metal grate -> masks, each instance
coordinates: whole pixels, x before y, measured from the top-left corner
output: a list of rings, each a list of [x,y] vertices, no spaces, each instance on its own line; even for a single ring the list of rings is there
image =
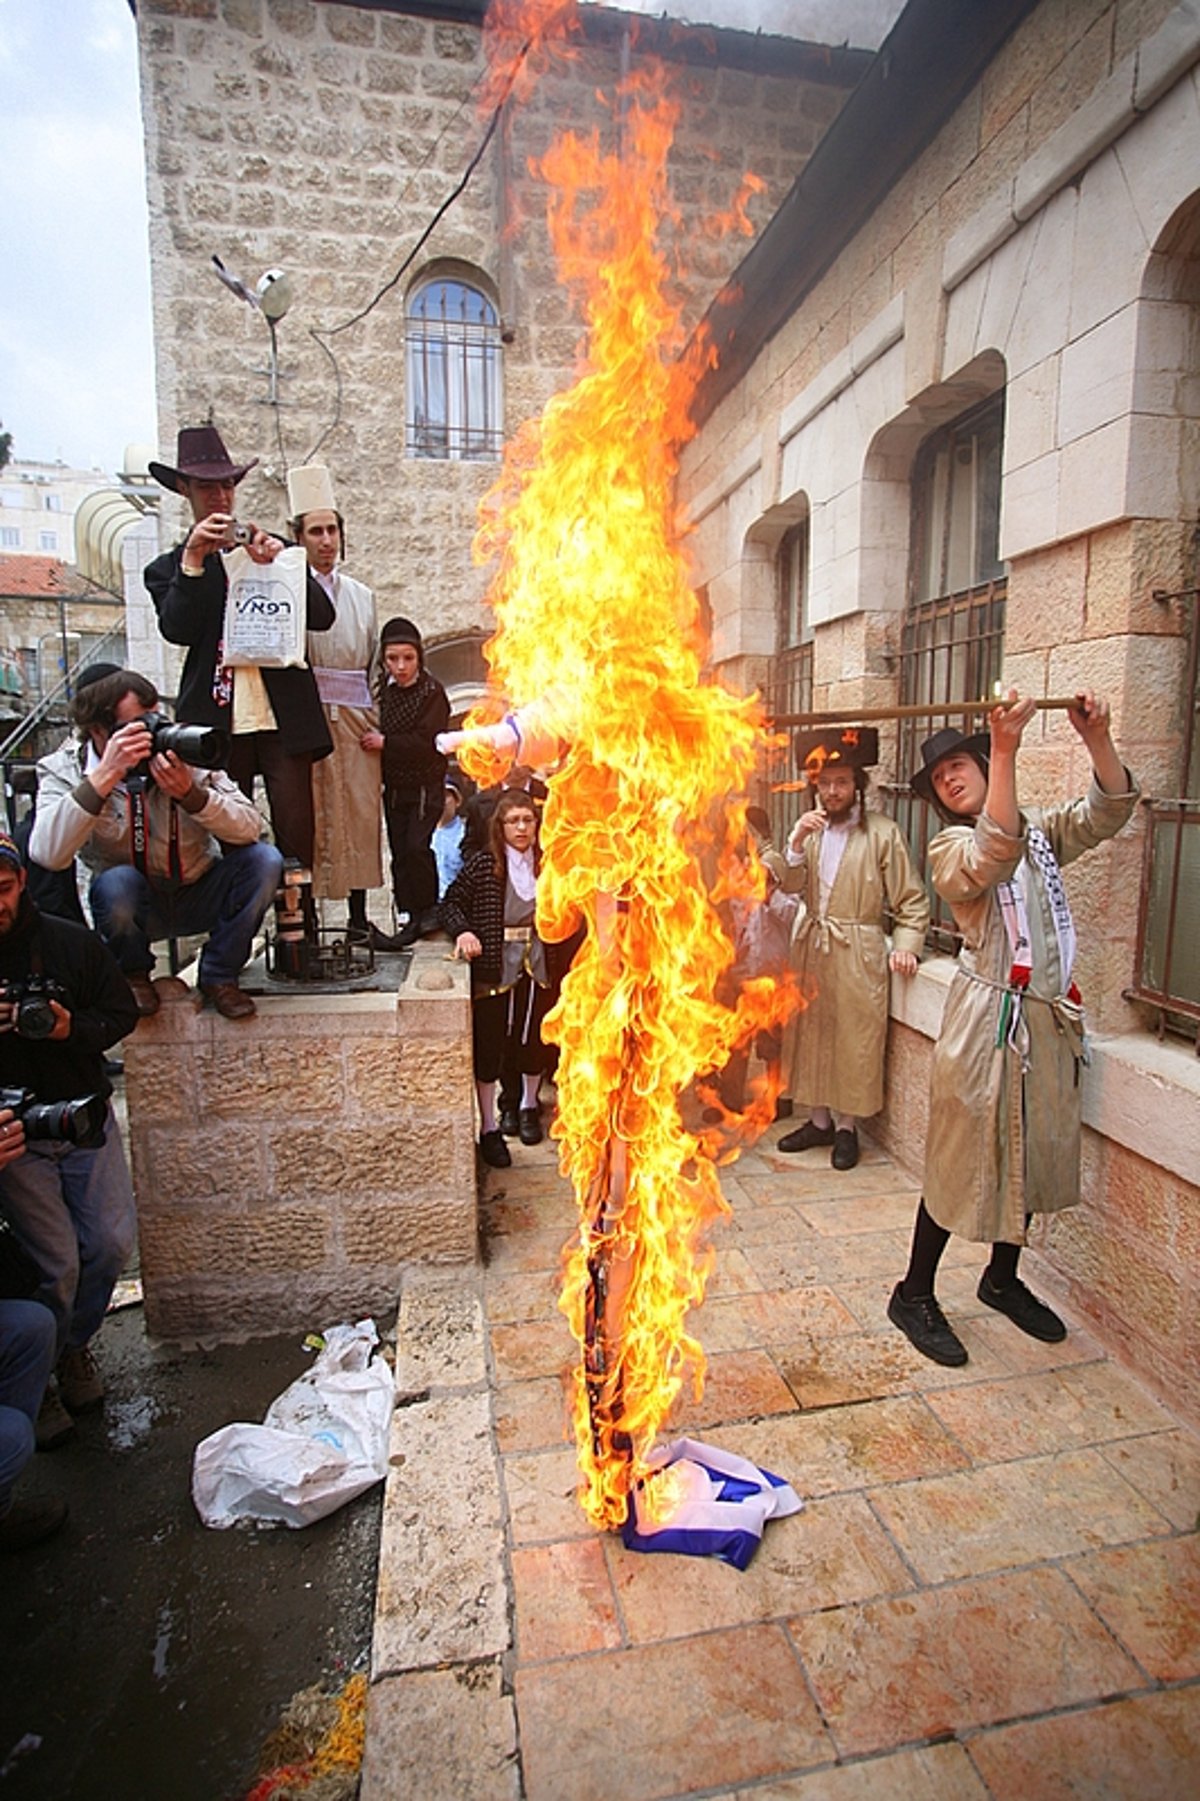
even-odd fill
[[[999,578],[969,591],[911,606],[902,627],[900,670],[900,703],[938,705],[957,700],[988,697],[1001,674],[1007,579]],[[979,715],[964,714],[899,720],[897,744],[897,782],[882,786],[889,810],[906,834],[917,866],[929,889],[931,908],[930,942],[942,950],[955,951],[960,941],[949,909],[933,891],[927,873],[927,847],[939,824],[936,813],[908,787],[908,775],[921,764],[920,748],[925,739],[944,726],[956,726],[969,735],[979,729]]]
[[[459,281],[437,280],[422,286],[409,305],[406,343],[407,397],[406,446],[409,456],[449,460],[490,460],[499,457],[503,443],[500,372],[501,334],[495,307],[479,290]]]
[[[768,763],[768,790],[766,809],[770,819],[774,843],[781,850],[803,804],[803,771],[795,751],[803,734],[786,728],[778,734],[780,741],[771,751]],[[777,653],[773,659],[767,700],[771,718],[778,718],[811,710],[813,686],[813,647],[811,642],[796,645]]]

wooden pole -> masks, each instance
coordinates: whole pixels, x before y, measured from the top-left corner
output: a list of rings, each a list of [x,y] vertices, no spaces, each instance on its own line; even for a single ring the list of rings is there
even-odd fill
[[[797,728],[810,726],[843,725],[911,718],[929,718],[967,713],[984,713],[1006,703],[994,697],[983,700],[963,700],[941,703],[915,703],[884,707],[855,707],[851,705],[841,709],[774,716],[770,723],[775,727]],[[1036,699],[1035,705],[1038,710],[1063,710],[1079,706],[1079,696]]]

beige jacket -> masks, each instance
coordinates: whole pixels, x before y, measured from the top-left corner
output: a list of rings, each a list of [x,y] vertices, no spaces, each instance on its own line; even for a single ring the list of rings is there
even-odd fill
[[[888,946],[884,934],[885,911],[894,917],[893,949],[921,954],[929,920],[928,902],[901,829],[888,817],[868,810],[865,829],[852,829],[830,892],[826,915],[819,915],[819,834],[806,839],[802,862],[785,870],[782,887],[802,897],[807,909],[798,922],[792,945],[792,965],[806,1006],[790,1023],[785,1050],[785,1090],[804,1106],[820,1106],[866,1118],[881,1110],[889,992]]]
[[[947,827],[929,845],[930,867],[937,892],[948,902],[964,939],[934,1053],[925,1171],[925,1206],[938,1224],[972,1241],[1021,1243],[1028,1213],[1061,1210],[1079,1199],[1080,1085],[1084,1049],[1082,1009],[1067,998],[1052,914],[1040,874],[1029,859],[1023,863],[1032,953],[1032,976],[1021,1010],[1028,1037],[1025,1059],[1010,1043],[997,1043],[1012,954],[995,890],[1022,863],[1028,824],[1040,825],[1062,866],[1120,831],[1133,812],[1139,793],[1131,777],[1129,793],[1109,797],[1093,782],[1086,796],[1062,807],[1024,812],[1021,837],[1009,837],[985,814],[975,823]]]
[[[37,811],[29,845],[30,859],[50,869],[67,869],[78,854],[94,875],[107,867],[132,863],[128,795],[122,784],[103,800],[83,774],[86,750],[71,739],[38,763]],[[261,813],[223,771],[192,770],[194,782],[205,800],[196,812],[176,803],[153,783],[147,787],[147,872],[151,881],[165,886],[171,883],[171,838],[176,836],[183,886],[198,880],[221,854],[221,843],[237,845],[257,842],[265,829]]]

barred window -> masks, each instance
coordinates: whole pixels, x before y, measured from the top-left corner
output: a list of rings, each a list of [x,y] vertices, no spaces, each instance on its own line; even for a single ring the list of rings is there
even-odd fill
[[[768,701],[771,714],[775,719],[811,710],[813,689],[813,634],[808,612],[809,548],[809,523],[807,519],[789,529],[780,544],[776,560],[777,606],[776,652],[771,665]],[[778,746],[770,764],[770,804],[768,809],[775,843],[781,847],[802,805],[803,773],[795,757],[801,734],[788,730],[785,743]]]
[[[418,285],[408,299],[406,344],[406,449],[410,456],[454,460],[489,460],[499,457],[503,438],[501,395],[501,343],[498,310],[484,292],[462,280],[437,276]]]
[[[1178,794],[1146,801],[1147,825],[1141,888],[1137,953],[1131,995],[1157,1007],[1160,1028],[1185,1031],[1200,1043],[1200,618],[1200,590],[1185,591],[1194,609],[1186,682],[1189,702],[1181,762],[1182,786]]]
[[[920,448],[913,465],[909,601],[901,629],[900,703],[940,705],[959,699],[977,700],[990,695],[1002,667],[1007,573],[998,553],[1004,402],[1001,392],[931,435]],[[922,741],[948,724],[970,733],[979,729],[979,715],[938,713],[899,721],[898,744],[899,787],[895,791],[893,813],[907,835],[919,868],[925,872],[927,843],[937,827],[936,815],[906,787],[907,775],[919,765]],[[958,943],[950,912],[932,893],[931,941],[947,950]]]

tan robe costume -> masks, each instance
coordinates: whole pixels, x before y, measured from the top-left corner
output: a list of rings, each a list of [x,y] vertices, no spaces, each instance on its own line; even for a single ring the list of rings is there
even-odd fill
[[[806,839],[801,863],[787,868],[782,884],[785,892],[800,894],[806,907],[793,936],[791,962],[807,1007],[792,1020],[785,1052],[786,1076],[783,1090],[807,1107],[826,1106],[836,1113],[868,1118],[883,1106],[883,1073],[888,1014],[888,950],[883,927],[885,908],[894,916],[893,949],[921,954],[929,919],[928,902],[900,828],[883,814],[867,811],[865,828],[852,827],[829,895],[826,915],[820,915],[820,833]]]
[[[1026,825],[1040,826],[1062,866],[1116,833],[1129,819],[1139,794],[1132,780],[1129,794],[1107,796],[1094,781],[1086,797],[1058,808],[1025,810],[1021,837],[1005,835],[988,816],[941,831],[929,847],[930,866],[937,892],[949,903],[964,941],[947,1001],[933,1062],[924,1190],[927,1212],[944,1228],[975,1242],[1023,1242],[1027,1213],[1060,1210],[1079,1200],[1080,1068],[1083,1050],[1083,1009],[1067,998],[1052,914],[1040,873],[1024,855]],[[1032,976],[1021,1010],[1028,1036],[1024,1070],[1021,1051],[997,1040],[1012,951],[994,888],[1022,865],[1032,951]]]
[[[328,699],[332,684],[323,678],[323,671],[360,673],[373,691],[378,654],[378,629],[372,590],[337,569],[330,579],[317,578],[332,596],[337,616],[330,630],[307,634],[307,656],[315,674],[333,744],[333,754],[312,766],[315,819],[313,891],[318,898],[343,899],[353,889],[369,889],[382,885],[381,832],[381,763],[379,755],[361,750],[359,740],[365,731],[379,728],[374,704],[362,707]]]

